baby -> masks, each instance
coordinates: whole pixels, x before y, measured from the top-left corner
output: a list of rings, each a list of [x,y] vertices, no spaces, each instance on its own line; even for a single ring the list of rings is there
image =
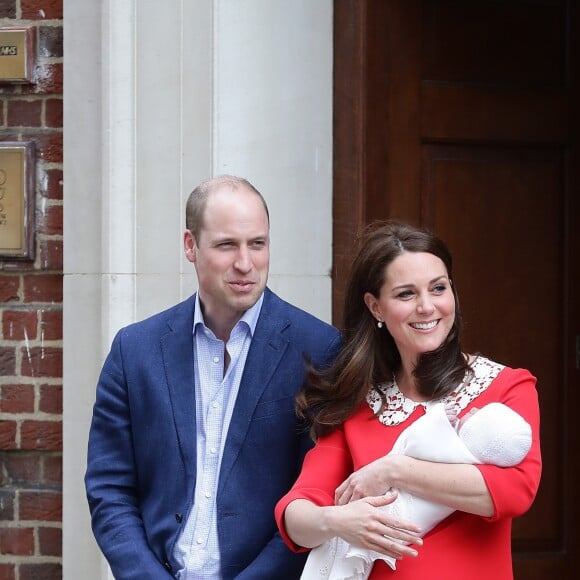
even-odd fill
[[[531,447],[531,427],[520,415],[502,403],[491,403],[476,411],[469,413],[460,420],[440,402],[400,434],[390,453],[400,454],[428,461],[448,463],[493,464],[502,467],[514,466],[522,461]],[[301,580],[366,580],[370,574],[374,561],[381,558],[395,571],[396,560],[378,552],[352,546],[336,536],[310,552]],[[430,502],[399,489],[397,500],[382,508],[398,519],[418,524],[422,529],[422,536],[453,512],[453,508]]]

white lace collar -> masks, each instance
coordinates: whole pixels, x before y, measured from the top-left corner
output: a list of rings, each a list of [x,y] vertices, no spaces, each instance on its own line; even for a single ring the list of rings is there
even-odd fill
[[[504,366],[479,355],[471,365],[474,374],[469,382],[462,382],[454,391],[440,399],[423,402],[414,401],[406,397],[400,390],[395,380],[383,384],[378,387],[385,397],[386,401],[385,407],[377,418],[382,423],[389,426],[398,425],[404,421],[413,413],[417,406],[421,405],[427,410],[436,403],[442,402],[450,406],[458,413],[485,390],[497,376]],[[367,395],[367,402],[375,415],[384,403],[376,389],[371,389]]]

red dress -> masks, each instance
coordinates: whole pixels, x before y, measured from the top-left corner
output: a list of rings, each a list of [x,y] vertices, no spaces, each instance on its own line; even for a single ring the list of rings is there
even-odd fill
[[[504,367],[479,356],[473,364],[477,379],[462,386],[442,401],[455,403],[461,417],[473,407],[480,408],[491,402],[497,401],[505,404],[521,415],[532,426],[532,446],[526,458],[517,466],[505,468],[488,465],[478,465],[491,495],[494,506],[494,516],[487,518],[456,511],[427,534],[416,558],[405,557],[394,571],[382,561],[376,561],[369,579],[418,580],[505,580],[513,578],[511,552],[511,518],[523,515],[530,507],[536,494],[541,474],[538,397],[535,387],[536,379],[527,370]],[[333,505],[335,489],[354,471],[389,452],[400,433],[423,414],[430,403],[416,403],[405,398],[394,383],[382,387],[390,404],[379,418],[373,417],[379,403],[377,397],[369,395],[368,400],[342,427],[320,440],[306,456],[300,476],[292,488],[277,504],[275,515],[282,536],[292,551],[305,551],[290,540],[282,524],[284,510],[291,501],[301,498],[308,499],[319,505]]]

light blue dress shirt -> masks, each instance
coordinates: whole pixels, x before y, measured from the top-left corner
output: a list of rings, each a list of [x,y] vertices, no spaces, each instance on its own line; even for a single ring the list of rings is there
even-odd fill
[[[216,498],[220,467],[225,443],[247,356],[263,302],[263,294],[252,308],[248,309],[234,327],[226,344],[221,340],[205,325],[198,295],[196,296],[193,331],[196,411],[196,434],[197,452],[197,474],[194,501],[181,535],[176,543],[174,554],[180,566],[177,576],[178,580],[220,580],[220,558],[217,529]],[[230,362],[224,376],[225,348],[229,354]]]

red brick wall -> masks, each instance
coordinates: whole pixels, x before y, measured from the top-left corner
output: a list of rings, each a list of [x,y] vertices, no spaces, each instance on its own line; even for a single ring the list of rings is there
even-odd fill
[[[62,0],[0,0],[0,26],[33,26],[36,30],[36,63],[33,84],[25,85],[0,83],[0,141],[33,140],[36,148],[35,237],[35,259],[28,262],[0,258],[0,580],[52,580],[61,578],[62,492],[62,172],[63,13]]]

